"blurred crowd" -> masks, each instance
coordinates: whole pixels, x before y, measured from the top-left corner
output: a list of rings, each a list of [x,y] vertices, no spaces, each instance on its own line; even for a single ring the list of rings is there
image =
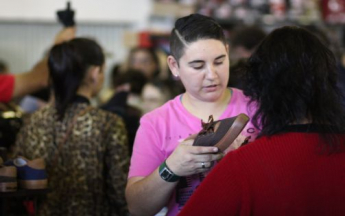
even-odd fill
[[[0,60],[0,109],[1,114],[0,123],[1,130],[0,141],[1,157],[5,160],[23,154],[29,158],[34,159],[36,151],[47,151],[44,155],[52,157],[56,154],[51,153],[49,149],[42,148],[38,145],[36,150],[25,150],[33,133],[34,127],[40,127],[38,122],[33,121],[41,118],[40,123],[47,121],[46,111],[52,115],[57,114],[57,118],[63,119],[62,124],[66,123],[64,127],[58,124],[62,131],[56,131],[52,129],[45,133],[48,140],[55,136],[63,137],[69,132],[66,128],[70,127],[68,121],[72,121],[71,116],[82,111],[84,107],[72,109],[69,105],[76,101],[85,101],[85,107],[89,106],[91,100],[95,100],[94,110],[88,111],[102,119],[94,128],[98,127],[97,132],[88,134],[87,129],[79,129],[86,134],[83,138],[76,137],[69,142],[77,143],[78,138],[86,142],[94,142],[94,137],[101,139],[100,133],[107,137],[104,145],[95,150],[95,155],[102,151],[110,155],[103,158],[95,156],[95,160],[105,161],[102,168],[111,170],[106,178],[118,178],[117,185],[109,186],[114,191],[125,185],[129,159],[132,153],[134,139],[139,126],[141,117],[166,103],[185,91],[179,77],[173,76],[167,66],[166,58],[168,54],[163,52],[156,47],[147,47],[139,46],[130,48],[125,62],[117,63],[108,69],[104,68],[104,60],[97,63],[97,67],[91,70],[89,65],[96,65],[90,62],[95,59],[78,50],[81,42],[76,37],[76,26],[65,27],[57,34],[47,56],[37,60],[37,64],[26,72],[11,73],[11,66]],[[243,79],[249,58],[269,32],[259,26],[247,26],[243,25],[232,29],[228,39],[229,43],[230,71],[228,86],[243,90],[245,84]],[[338,49],[341,43],[335,44],[328,36],[326,32],[314,26],[306,26],[304,27],[317,36],[327,47],[334,48],[332,51],[336,54],[339,77],[338,82],[341,89],[345,92],[345,53]],[[119,129],[113,133],[115,134],[122,130],[124,136],[113,137],[101,126],[107,125]],[[114,205],[120,208],[126,204],[116,201],[124,198],[124,194],[116,194]],[[111,142],[117,149],[121,146],[126,148],[120,154],[112,155]],[[54,102],[60,103],[61,110],[50,112],[49,107]],[[83,74],[67,75],[68,71],[76,68]],[[111,79],[111,85],[107,88],[103,88],[103,79]],[[117,161],[118,164],[125,163],[118,167],[111,167],[108,160]],[[110,70],[110,77],[104,77],[104,70]],[[85,46],[93,47],[95,42],[85,42]],[[72,56],[76,62],[69,62],[66,58]],[[90,117],[90,124],[99,121]],[[48,162],[48,168],[56,165],[52,162]],[[101,208],[111,209],[111,203]],[[84,127],[88,128],[89,124],[78,123]],[[55,204],[49,203],[43,211]],[[72,89],[67,89],[71,84],[76,86]],[[76,93],[82,98],[73,98]],[[21,138],[15,140],[19,132]],[[79,148],[89,148],[80,144]],[[52,148],[60,149],[59,144]],[[49,198],[55,201],[54,194]],[[93,172],[100,176],[103,173]],[[76,128],[77,124],[70,126]],[[99,184],[95,179],[94,184]],[[88,51],[91,55],[93,51]],[[64,173],[69,171],[64,169]]]

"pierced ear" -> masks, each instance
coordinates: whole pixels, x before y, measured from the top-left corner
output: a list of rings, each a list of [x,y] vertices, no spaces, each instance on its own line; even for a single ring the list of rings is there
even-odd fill
[[[174,57],[170,55],[169,55],[167,59],[167,63],[168,65],[170,70],[175,77],[178,77],[179,75],[179,67],[178,63]]]

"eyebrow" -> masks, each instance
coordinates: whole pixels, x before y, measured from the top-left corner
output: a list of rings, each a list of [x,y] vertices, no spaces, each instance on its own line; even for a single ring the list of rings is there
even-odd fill
[[[204,61],[202,60],[194,60],[190,62],[188,62],[189,65],[199,63],[204,63]],[[223,58],[227,56],[224,54],[222,55],[221,55],[215,58],[215,60],[218,60]]]
[[[224,54],[219,56],[214,60],[218,60],[227,56]]]
[[[188,65],[200,63],[204,63],[204,61],[202,60],[195,60],[187,63],[190,64]]]

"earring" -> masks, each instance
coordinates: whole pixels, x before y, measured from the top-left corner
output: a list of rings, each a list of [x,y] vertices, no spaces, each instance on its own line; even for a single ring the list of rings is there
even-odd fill
[[[175,78],[176,77],[180,76],[178,74],[174,74]]]

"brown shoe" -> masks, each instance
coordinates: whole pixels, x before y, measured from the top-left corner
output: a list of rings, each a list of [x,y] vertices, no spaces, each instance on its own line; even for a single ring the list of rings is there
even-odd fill
[[[3,166],[1,167],[0,168],[0,192],[9,192],[16,191],[17,189],[17,171],[16,167],[12,166]]]
[[[226,150],[234,141],[246,125],[249,120],[248,116],[242,113],[237,116],[217,121],[214,121],[211,114],[207,123],[201,121],[203,129],[199,132],[193,143],[194,146],[216,146],[221,151]]]

